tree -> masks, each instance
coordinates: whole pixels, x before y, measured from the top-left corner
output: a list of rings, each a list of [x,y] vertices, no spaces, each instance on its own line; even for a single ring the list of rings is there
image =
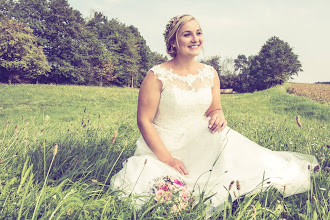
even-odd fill
[[[167,60],[167,58],[159,54],[152,52],[139,32],[134,26],[127,26],[116,19],[107,20],[109,19],[101,13],[95,12],[93,17],[89,18],[87,23],[83,18],[80,12],[71,8],[67,0],[0,0],[0,20],[7,20],[11,19],[23,23],[32,29],[34,34],[37,38],[38,46],[42,46],[44,52],[51,67],[51,71],[48,76],[44,75],[39,78],[40,82],[46,83],[50,82],[75,84],[94,85],[112,84],[135,87],[139,87],[147,72],[154,65]],[[0,68],[0,71],[5,71]]]
[[[11,18],[15,4],[14,0],[0,0],[0,18],[1,22],[3,20],[9,20]]]
[[[238,70],[236,70],[236,68],[235,64],[234,59],[226,57],[226,58],[221,61],[221,75],[236,75],[238,74]]]
[[[1,68],[0,77],[1,81],[16,82],[37,82],[41,76],[47,76],[47,74],[50,70],[46,57],[43,52],[42,47],[37,45],[37,39],[32,33],[33,31],[22,23],[17,22],[12,20],[6,21],[5,20],[0,22],[0,64]]]
[[[220,58],[222,57],[218,56],[212,56],[204,60],[200,60],[200,62],[205,64],[210,65],[217,71],[218,75],[222,74],[221,73],[221,66],[220,61],[221,63]]]
[[[111,54],[111,62],[114,66],[114,71],[112,75],[117,77],[110,77],[113,79],[112,83],[118,84],[124,86],[139,87],[148,70],[154,65],[159,63],[160,60],[166,61],[167,59],[156,53],[152,53],[146,43],[146,42],[139,32],[138,29],[133,26],[127,26],[114,19],[109,20],[101,13],[95,12],[93,17],[88,20],[87,25],[88,29],[96,35],[102,42]]]
[[[236,71],[240,72],[237,74],[243,74],[249,67],[249,63],[247,57],[244,55],[240,54],[235,60],[234,58],[235,71]]]
[[[107,61],[109,62],[103,64],[102,67],[100,74],[100,86],[102,86],[104,82],[108,84],[109,83],[114,81],[117,77],[118,76],[114,74],[114,65],[111,61]]]
[[[256,82],[254,86],[256,90],[266,89],[276,85],[281,84],[289,80],[294,75],[298,75],[298,71],[302,71],[301,67],[302,67],[301,63],[298,59],[298,55],[294,53],[288,43],[281,40],[277,37],[274,36],[269,39],[262,47],[260,51],[253,61],[250,65],[250,75],[254,80]]]

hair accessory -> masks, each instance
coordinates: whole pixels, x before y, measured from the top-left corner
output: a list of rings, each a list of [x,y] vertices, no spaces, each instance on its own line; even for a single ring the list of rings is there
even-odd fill
[[[165,42],[167,42],[168,35],[171,29],[171,27],[173,27],[180,18],[182,16],[176,16],[172,18],[167,24],[165,30],[163,34]]]

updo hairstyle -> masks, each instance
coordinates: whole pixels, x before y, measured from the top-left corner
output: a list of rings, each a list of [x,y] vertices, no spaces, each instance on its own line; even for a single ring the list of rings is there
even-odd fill
[[[166,49],[168,54],[173,58],[175,58],[177,53],[177,48],[172,46],[173,43],[176,42],[176,45],[179,47],[177,38],[179,30],[183,25],[192,20],[196,20],[193,16],[189,15],[183,15],[179,16],[176,16],[171,19],[166,26],[165,32],[164,33],[164,37],[166,44]]]

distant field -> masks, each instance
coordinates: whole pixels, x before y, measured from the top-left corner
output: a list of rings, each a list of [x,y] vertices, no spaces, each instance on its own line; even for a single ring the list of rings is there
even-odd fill
[[[189,212],[183,212],[178,215],[168,215],[164,217],[163,212],[150,211],[159,205],[151,203],[140,210],[136,209],[133,202],[134,197],[122,198],[121,193],[111,188],[109,179],[120,170],[124,161],[134,153],[136,141],[140,134],[136,124],[136,113],[138,89],[73,86],[29,85],[9,85],[1,84],[0,90],[0,219],[205,219],[207,207],[202,201]],[[319,175],[313,177],[311,191],[285,198],[273,190],[254,197],[247,196],[236,204],[227,203],[225,211],[213,214],[212,219],[330,219],[329,205],[330,201],[330,141],[329,136],[330,108],[326,105],[287,93],[284,85],[264,91],[245,94],[222,94],[222,104],[229,126],[261,145],[272,150],[292,151],[315,155],[320,163]],[[301,127],[297,126],[296,115],[300,118]]]
[[[287,91],[298,96],[302,96],[307,97],[313,100],[317,101],[321,103],[330,103],[330,84],[316,84],[298,83],[291,83],[290,86]]]

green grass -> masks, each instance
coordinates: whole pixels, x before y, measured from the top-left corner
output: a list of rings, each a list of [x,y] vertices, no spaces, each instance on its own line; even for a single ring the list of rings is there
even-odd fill
[[[183,212],[178,215],[164,215],[160,212],[150,212],[155,204],[151,203],[139,210],[134,206],[134,197],[121,197],[121,193],[109,187],[111,176],[121,169],[121,163],[133,154],[139,133],[136,123],[136,109],[138,90],[127,88],[110,88],[71,86],[32,85],[0,85],[0,219],[136,219],[163,219],[167,218],[188,219],[205,219],[207,207],[201,202],[189,212]],[[275,189],[253,196],[246,196],[236,203],[227,203],[224,212],[213,213],[212,219],[329,219],[330,178],[325,169],[330,166],[329,131],[330,110],[329,105],[323,105],[308,99],[287,94],[285,86],[279,86],[265,91],[248,94],[240,94],[222,95],[222,103],[229,126],[263,146],[275,150],[287,150],[316,155],[321,165],[318,175],[313,177],[311,191],[289,197],[284,199]],[[296,122],[296,115],[299,115],[302,125],[301,129]],[[119,133],[114,140],[115,132]],[[59,150],[54,154],[56,146]]]

